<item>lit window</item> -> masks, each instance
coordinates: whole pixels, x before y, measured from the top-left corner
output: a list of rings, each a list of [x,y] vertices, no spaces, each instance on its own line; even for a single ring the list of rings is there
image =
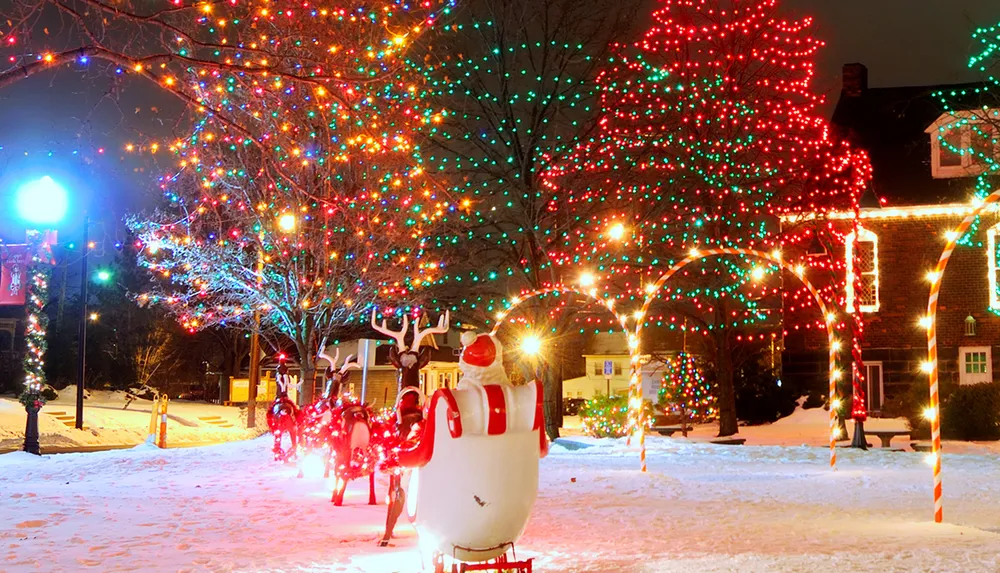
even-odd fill
[[[1000,231],[1000,224],[997,225],[987,230],[988,281],[989,285],[990,307],[996,309],[1000,309],[1000,292],[997,291],[1000,287],[1000,276],[997,275],[1000,268],[998,262],[997,241],[997,236]]]
[[[961,347],[959,350],[959,375],[961,384],[972,384],[992,382],[991,347]]]
[[[880,303],[879,294],[879,275],[878,242],[877,236],[873,232],[860,228],[857,242],[858,252],[856,257],[854,251],[855,244],[853,231],[846,237],[845,253],[847,270],[846,279],[846,307],[848,312],[853,312],[855,304],[855,296],[861,312],[878,312]],[[855,292],[856,286],[860,291]]]
[[[966,111],[942,114],[925,132],[930,136],[932,177],[937,178],[953,178],[974,176],[981,173],[998,158],[998,144],[995,126],[1000,110],[987,111]]]

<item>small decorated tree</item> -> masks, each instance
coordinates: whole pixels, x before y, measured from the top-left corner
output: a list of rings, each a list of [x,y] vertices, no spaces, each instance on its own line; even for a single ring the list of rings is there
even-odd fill
[[[580,415],[584,430],[588,435],[599,438],[620,438],[628,435],[628,397],[624,395],[609,395],[599,394],[586,402],[580,411]],[[653,418],[652,405],[650,401],[645,401],[644,406],[646,410],[643,418],[647,423],[647,431],[651,425]]]
[[[687,353],[682,352],[670,362],[659,392],[659,405],[664,408],[678,412],[681,417],[681,426],[683,435],[687,437],[687,423],[691,421],[708,419],[713,417],[717,414],[716,399],[710,387],[698,369],[693,356]]]

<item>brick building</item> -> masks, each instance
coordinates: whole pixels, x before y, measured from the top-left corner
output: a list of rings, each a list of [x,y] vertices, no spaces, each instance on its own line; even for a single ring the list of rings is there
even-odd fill
[[[926,312],[929,291],[928,272],[933,270],[945,245],[945,237],[972,209],[969,203],[983,168],[972,158],[951,152],[939,144],[940,126],[954,122],[954,115],[945,114],[933,93],[946,89],[961,108],[984,110],[977,85],[869,88],[866,68],[860,64],[845,65],[843,89],[831,121],[837,134],[870,154],[873,170],[872,186],[862,202],[858,268],[852,270],[860,275],[860,293],[848,286],[844,295],[849,302],[856,295],[864,315],[865,333],[863,348],[869,410],[877,415],[898,415],[906,395],[914,384],[927,384],[921,365],[926,359],[926,331],[920,323]],[[964,246],[956,248],[942,283],[938,314],[939,371],[943,385],[991,382],[1000,360],[996,347],[1000,339],[1000,301],[997,292],[998,271],[996,241],[1000,233],[1000,219],[995,211],[984,215]],[[816,328],[815,307],[804,312],[786,310],[782,377],[810,387],[825,386],[827,373],[826,331]],[[831,214],[829,223],[846,235],[851,231],[852,213]],[[823,255],[851,261],[850,244],[833,247]],[[965,130],[954,130],[946,135],[959,148],[971,135]],[[841,354],[841,365],[848,368],[850,356],[846,348]]]

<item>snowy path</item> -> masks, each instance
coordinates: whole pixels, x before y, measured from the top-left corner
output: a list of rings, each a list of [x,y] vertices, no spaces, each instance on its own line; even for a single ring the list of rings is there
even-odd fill
[[[539,502],[518,553],[536,557],[537,571],[762,573],[837,570],[861,572],[1000,572],[1000,459],[974,455],[945,455],[946,525],[931,524],[930,473],[920,454],[876,451],[868,453],[842,452],[837,473],[826,470],[826,450],[806,447],[730,447],[699,445],[655,437],[650,439],[649,474],[638,474],[636,456],[617,442],[598,442],[594,447],[570,452],[557,446],[543,464]],[[367,507],[364,483],[354,482],[345,507],[333,508],[321,479],[295,479],[291,469],[268,463],[266,439],[187,450],[143,449],[35,458],[22,453],[0,455],[0,571],[372,571],[420,571],[415,535],[409,525],[400,526],[395,547],[383,551],[374,546],[385,518],[385,506]]]

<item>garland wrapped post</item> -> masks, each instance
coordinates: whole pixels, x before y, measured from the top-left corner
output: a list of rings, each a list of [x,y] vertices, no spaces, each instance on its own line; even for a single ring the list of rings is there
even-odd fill
[[[28,231],[28,241],[31,255],[30,276],[27,293],[26,320],[26,331],[25,335],[27,348],[24,360],[25,377],[24,388],[19,398],[20,403],[26,408],[27,416],[24,444],[24,451],[38,455],[40,451],[38,424],[38,413],[45,403],[42,391],[46,384],[44,361],[47,345],[48,316],[45,312],[49,291],[51,253],[50,246],[42,240],[41,234],[36,231]]]

